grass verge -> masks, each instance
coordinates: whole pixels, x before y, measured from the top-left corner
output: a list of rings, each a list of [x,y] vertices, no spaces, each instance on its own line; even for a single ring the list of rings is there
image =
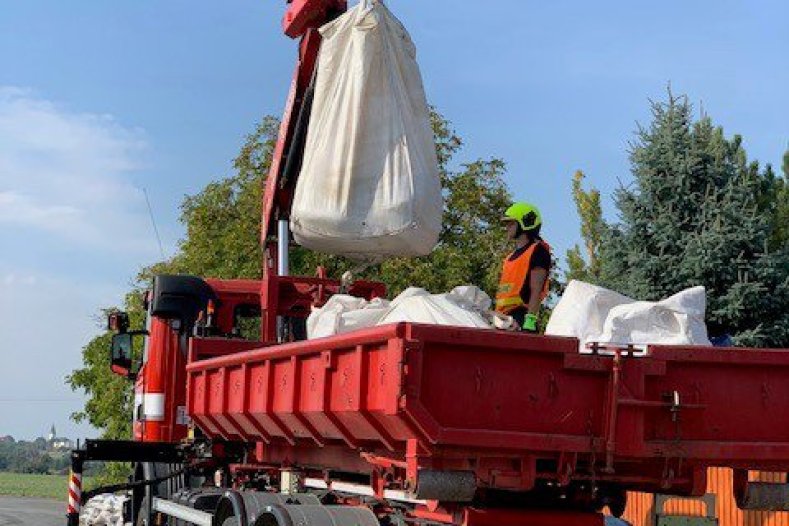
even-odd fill
[[[25,474],[22,473],[0,472],[0,495],[49,498],[63,500],[65,506],[68,478],[66,475]],[[89,484],[90,481],[83,481],[83,487]]]

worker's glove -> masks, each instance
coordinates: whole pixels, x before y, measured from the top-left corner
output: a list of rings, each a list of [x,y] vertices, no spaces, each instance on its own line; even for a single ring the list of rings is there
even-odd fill
[[[526,314],[522,328],[525,331],[535,333],[537,332],[537,318],[536,314],[529,313]]]

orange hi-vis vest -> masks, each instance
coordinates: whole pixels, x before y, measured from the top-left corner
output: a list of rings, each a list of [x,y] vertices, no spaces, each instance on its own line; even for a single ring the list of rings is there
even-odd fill
[[[543,239],[531,244],[517,259],[511,260],[512,253],[505,259],[496,298],[496,310],[502,313],[507,314],[516,309],[525,305],[521,295],[521,291],[532,270],[532,257],[538,245],[543,245],[550,253],[550,247]],[[547,276],[541,294],[541,300],[548,296],[549,280]]]

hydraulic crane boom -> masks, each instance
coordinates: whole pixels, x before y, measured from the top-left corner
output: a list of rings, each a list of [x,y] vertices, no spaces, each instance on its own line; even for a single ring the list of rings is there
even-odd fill
[[[340,283],[328,279],[323,269],[317,269],[317,277],[291,277],[289,266],[289,222],[293,196],[302,162],[312,103],[312,92],[317,58],[321,39],[318,28],[345,12],[347,8],[347,0],[291,0],[283,19],[283,31],[292,38],[300,38],[298,57],[265,186],[262,208],[261,242],[264,249],[261,294],[261,341],[272,343],[305,338],[305,321],[311,307],[321,305],[331,294],[340,290]],[[346,293],[367,298],[385,295],[385,287],[379,283],[356,281],[347,288]]]
[[[301,163],[311,108],[310,85],[313,78],[320,41],[319,27],[347,10],[346,0],[291,0],[283,19],[283,30],[290,38],[300,38],[298,61],[293,76],[264,192],[261,240],[265,249],[263,265],[264,272],[279,275],[288,275],[287,262],[288,220],[297,178]]]

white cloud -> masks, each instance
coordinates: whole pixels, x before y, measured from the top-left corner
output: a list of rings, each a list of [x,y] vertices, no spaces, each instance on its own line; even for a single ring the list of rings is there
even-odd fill
[[[95,247],[121,249],[144,255],[155,254],[142,191],[128,182],[129,173],[142,168],[142,158],[146,148],[145,136],[141,130],[122,126],[112,116],[71,111],[38,96],[29,90],[13,87],[0,87],[0,225],[11,225],[50,233],[68,241]]]
[[[81,365],[80,350],[98,330],[96,317],[103,306],[119,305],[130,279],[140,267],[158,257],[158,248],[151,229],[143,192],[130,182],[136,171],[142,171],[147,145],[143,131],[121,125],[111,116],[74,111],[40,97],[30,90],[0,86],[0,357],[0,435],[7,433],[28,438],[46,430],[53,421],[61,433],[73,437],[96,433],[90,426],[70,423],[67,415],[83,406],[83,396],[64,385],[64,376]]]
[[[28,274],[26,275],[20,275],[13,273],[8,273],[3,276],[1,281],[4,285],[9,286],[20,284],[23,285],[35,285],[38,281],[36,276]]]

